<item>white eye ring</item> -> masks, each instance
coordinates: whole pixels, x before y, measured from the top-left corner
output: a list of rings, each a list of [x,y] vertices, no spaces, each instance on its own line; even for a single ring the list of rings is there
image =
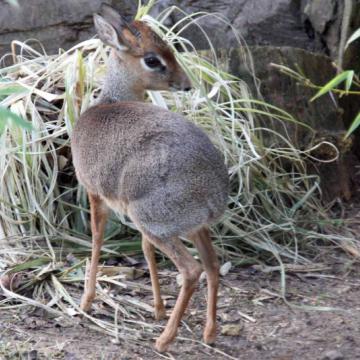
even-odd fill
[[[148,71],[158,71],[158,69],[156,68],[151,68],[148,66],[147,66],[145,61],[144,58],[141,58],[140,62],[143,68]],[[158,55],[154,55],[160,62],[162,66],[166,68],[167,66],[166,62],[165,61],[162,57]]]

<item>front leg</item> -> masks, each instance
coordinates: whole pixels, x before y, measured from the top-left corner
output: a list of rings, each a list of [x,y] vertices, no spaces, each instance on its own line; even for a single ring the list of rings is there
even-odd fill
[[[90,203],[91,217],[92,243],[92,249],[90,269],[86,279],[85,277],[85,286],[84,293],[82,297],[80,306],[83,311],[88,312],[90,309],[96,293],[96,278],[100,253],[103,242],[104,235],[104,231],[108,215],[108,210],[103,200],[99,196],[94,194],[88,193]]]
[[[146,260],[148,264],[151,280],[153,292],[154,300],[155,319],[158,320],[165,319],[166,313],[163,301],[161,297],[160,288],[158,277],[156,262],[155,255],[155,249],[151,242],[147,238],[145,234],[142,234],[142,246],[144,255]]]

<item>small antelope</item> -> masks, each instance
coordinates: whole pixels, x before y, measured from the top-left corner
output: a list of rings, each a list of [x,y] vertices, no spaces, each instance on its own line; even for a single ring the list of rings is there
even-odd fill
[[[102,4],[101,15],[94,14],[94,22],[99,37],[111,50],[105,82],[97,104],[85,111],[77,122],[72,135],[72,154],[78,180],[87,189],[91,209],[92,253],[90,268],[80,308],[88,312],[95,296],[96,276],[105,225],[109,209],[127,214],[142,234],[142,248],[149,267],[154,299],[155,319],[162,319],[166,314],[161,296],[155,258],[155,247],[167,255],[174,263],[183,277],[183,284],[174,308],[163,332],[156,342],[156,349],[162,353],[175,338],[181,319],[198,281],[202,269],[199,263],[194,259],[180,240],[180,236],[185,236],[195,244],[207,275],[208,288],[207,315],[203,341],[209,344],[214,342],[216,335],[216,308],[218,285],[218,261],[212,245],[208,225],[217,220],[225,211],[228,195],[228,175],[222,156],[203,131],[180,115],[144,102],[145,90],[190,90],[191,85],[189,79],[176,60],[168,45],[142,21],[127,23],[117,11],[108,5]]]

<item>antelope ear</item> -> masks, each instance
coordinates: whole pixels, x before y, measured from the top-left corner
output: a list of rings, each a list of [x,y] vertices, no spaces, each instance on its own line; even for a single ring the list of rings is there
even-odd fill
[[[119,30],[128,24],[126,21],[121,15],[118,11],[111,6],[105,3],[102,3],[100,9],[100,13],[114,28]]]
[[[103,43],[112,47],[120,51],[126,51],[130,48],[125,40],[121,37],[120,37],[118,32],[112,24],[106,20],[101,16],[97,14],[94,14],[94,22],[95,28],[99,37]]]

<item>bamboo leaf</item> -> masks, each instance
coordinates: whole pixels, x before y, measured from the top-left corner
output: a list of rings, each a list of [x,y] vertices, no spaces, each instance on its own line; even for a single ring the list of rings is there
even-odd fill
[[[0,89],[0,97],[6,96],[14,94],[20,94],[18,93],[28,92],[29,90],[24,87],[20,85],[16,84],[17,85],[9,85],[1,86]]]
[[[139,20],[146,15],[147,15],[155,3],[155,0],[149,0],[147,4],[143,6],[141,1],[138,2],[138,8],[137,13],[135,19],[135,20]]]
[[[15,266],[11,269],[11,273],[15,273],[26,270],[31,269],[38,268],[44,265],[44,264],[48,264],[50,261],[50,259],[46,257],[38,257],[40,258],[33,259],[17,265]]]
[[[359,126],[360,124],[360,112],[359,112],[353,121],[345,136],[345,138],[346,138],[352,134]]]
[[[345,49],[353,42],[359,38],[360,38],[360,28],[358,29],[351,35],[346,44]]]
[[[33,129],[32,125],[21,117],[7,109],[2,107],[0,107],[0,134],[3,130],[5,126],[5,125],[9,123],[9,121],[13,122],[16,125],[27,130],[31,130]]]
[[[346,79],[345,85],[345,89],[347,93],[350,89],[352,84],[352,82],[354,75],[354,71],[352,70],[351,69],[348,73],[348,75]]]
[[[319,97],[329,92],[335,88],[341,83],[345,81],[346,81],[346,85],[345,86],[347,90],[348,90],[351,85],[353,74],[354,76],[354,71],[352,70],[348,70],[343,72],[336,76],[321,88],[310,101],[313,101]]]

